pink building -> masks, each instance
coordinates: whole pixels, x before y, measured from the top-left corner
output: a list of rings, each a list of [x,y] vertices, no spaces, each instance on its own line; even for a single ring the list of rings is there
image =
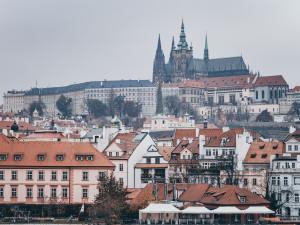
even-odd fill
[[[20,142],[16,139],[0,134],[0,203],[47,203],[51,202],[72,203],[89,203],[93,202],[96,194],[98,194],[98,177],[106,173],[112,173],[115,166],[89,143],[59,142],[39,142],[35,141],[29,142]]]

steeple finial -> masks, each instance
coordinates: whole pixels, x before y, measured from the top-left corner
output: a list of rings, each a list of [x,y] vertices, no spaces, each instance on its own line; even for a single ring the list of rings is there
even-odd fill
[[[208,43],[207,42],[207,34],[206,32],[205,43],[204,56],[204,60],[207,61],[209,60]]]

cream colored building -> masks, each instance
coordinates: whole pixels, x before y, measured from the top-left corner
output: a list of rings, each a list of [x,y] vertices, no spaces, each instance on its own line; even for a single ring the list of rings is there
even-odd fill
[[[18,91],[12,90],[14,91],[9,91],[3,95],[3,112],[10,112],[17,113],[21,112],[24,108],[24,94],[27,92],[23,91]]]

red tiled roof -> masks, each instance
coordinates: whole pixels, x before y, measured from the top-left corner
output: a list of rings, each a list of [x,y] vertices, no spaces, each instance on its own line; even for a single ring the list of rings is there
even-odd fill
[[[37,130],[38,128],[26,122],[21,121],[17,124],[19,128],[19,131],[24,131],[28,130],[30,131]],[[0,121],[0,129],[6,129],[10,130],[11,126],[13,125],[14,121]]]
[[[50,138],[48,139],[55,138],[59,138],[64,139],[65,137],[60,133],[44,132],[39,132],[37,133],[33,133],[27,136],[23,137],[24,139],[28,139],[43,138]]]
[[[178,138],[179,140],[183,140],[183,138],[189,139],[187,138],[192,137],[194,141],[195,139],[196,141],[196,129],[176,129],[175,132],[173,145],[176,146],[177,144],[177,143]]]
[[[164,160],[169,161],[171,156],[171,153],[174,148],[175,147],[158,146],[160,147],[157,147],[160,154],[163,156]]]
[[[284,153],[284,143],[282,142],[252,142],[243,163],[251,163],[255,164],[259,163],[268,164],[270,163],[270,156],[278,154],[281,155]]]
[[[291,134],[288,135],[285,139],[285,141],[287,141],[291,139],[294,139],[300,142],[300,130],[297,130]]]
[[[104,155],[107,156],[107,150],[114,142],[122,151],[123,149],[124,153],[122,156],[116,157],[107,157],[110,159],[128,159],[130,156],[129,152],[133,152],[139,143],[140,142],[133,142],[134,138],[136,137],[137,133],[133,132],[134,133],[118,133],[118,134],[109,144],[105,149],[103,152]]]
[[[114,164],[110,162],[107,158],[89,143],[87,142],[82,143],[76,142],[39,142],[35,141],[29,142],[20,142],[8,143],[0,139],[0,153],[9,153],[6,161],[0,161],[0,166],[11,167],[26,166],[43,167],[47,166],[48,167],[87,167],[110,167],[110,169],[114,169]],[[75,156],[78,155],[93,155],[93,161],[76,161]],[[21,153],[23,158],[19,161],[14,161],[14,154],[20,154]],[[56,154],[64,155],[63,161],[56,161]],[[39,154],[44,154],[45,158],[44,161],[38,161],[37,159]]]
[[[289,91],[291,92],[299,92],[300,90],[300,86],[295,86],[294,88]]]
[[[218,127],[214,124],[207,124],[207,128],[205,129],[218,129]],[[200,129],[204,129],[204,124],[195,124],[196,127]]]
[[[220,146],[222,139],[226,139],[226,142],[221,146],[228,147],[235,147],[236,145],[236,132],[232,130],[228,130],[230,131],[225,132],[221,135],[216,138],[213,138],[204,146],[209,147],[216,147]]]
[[[202,198],[205,192],[209,189],[210,185],[211,184],[205,184],[185,183],[176,183],[176,190],[180,190],[184,192],[178,197],[178,200],[183,201],[195,201],[199,202]],[[169,182],[167,186],[168,190],[167,197],[166,199],[165,194],[164,184],[162,183],[157,183],[157,190],[158,200],[171,200],[173,195],[173,184]],[[152,197],[154,197],[153,192],[154,194],[154,184],[153,183],[146,185],[146,186],[139,195],[143,196],[147,196],[152,195]]]
[[[227,185],[222,188],[211,188],[209,189],[201,200],[203,204],[223,206],[226,205],[226,206],[239,205],[268,205],[270,202],[244,188],[239,188],[236,186],[231,185]],[[246,197],[245,202],[241,202],[240,199],[241,196]]]
[[[246,87],[251,87],[254,80],[257,75],[253,75],[230,76],[226,77],[222,77],[206,78],[202,79],[202,80],[204,83],[205,88],[208,90],[213,90],[216,88],[220,90],[221,89],[241,89]]]
[[[253,85],[254,86],[270,86],[268,85],[275,86],[284,85],[288,85],[282,75],[276,75],[274,76],[268,76],[262,77],[258,77],[256,81]]]
[[[204,88],[204,83],[201,81],[187,80],[185,80],[179,83],[179,87],[193,87],[200,88]]]

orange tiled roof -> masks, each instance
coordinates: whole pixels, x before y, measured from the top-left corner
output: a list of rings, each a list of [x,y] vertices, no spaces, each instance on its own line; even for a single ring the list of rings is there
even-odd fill
[[[293,139],[294,139],[300,142],[300,130],[297,130],[291,134],[290,134],[285,138],[285,142],[286,141]]]
[[[0,166],[12,167],[21,166],[28,166],[43,167],[47,166],[54,167],[61,167],[59,166],[68,167],[85,167],[89,166],[94,167],[108,167],[113,168],[114,164],[112,163],[106,158],[95,148],[91,144],[86,142],[82,143],[74,142],[35,142],[37,141],[29,142],[12,142],[8,143],[0,139],[0,153],[7,154],[8,152],[8,156],[6,161],[0,161]],[[93,161],[76,161],[75,155],[93,155]],[[22,159],[19,161],[14,161],[14,154],[22,154]],[[64,161],[56,161],[56,154],[64,155]],[[37,159],[39,154],[44,154],[45,156],[44,161],[38,161]]]
[[[270,155],[275,155],[277,154],[282,155],[284,152],[284,143],[282,142],[252,142],[243,163],[251,163],[255,164],[259,163],[268,164],[270,163]]]
[[[110,159],[128,159],[130,156],[129,152],[133,152],[139,143],[140,142],[133,142],[134,139],[137,135],[137,133],[133,132],[131,133],[118,133],[117,135],[109,144],[105,149],[103,152],[104,155],[107,156],[107,149],[114,143],[121,149],[125,152],[124,153],[122,156],[116,157],[107,157]],[[118,143],[117,143],[116,139],[119,139]]]
[[[268,86],[270,85],[275,86],[284,85],[288,85],[282,75],[276,75],[274,76],[268,76],[262,77],[258,77],[256,81],[253,85],[254,86]]]
[[[205,129],[217,129],[218,127],[214,124],[207,124],[207,128]],[[204,129],[204,124],[195,124],[196,127],[200,129]]]
[[[231,185],[227,185],[222,188],[211,188],[209,189],[201,200],[202,203],[212,205],[219,205],[217,206],[224,205],[228,206],[233,205],[268,205],[270,202],[244,188],[238,188],[237,186]],[[240,199],[241,196],[246,197],[245,202],[241,202]]]
[[[204,83],[205,88],[208,90],[213,90],[216,88],[220,90],[221,89],[233,89],[231,88],[237,89],[241,89],[246,87],[252,87],[252,84],[254,80],[257,75],[253,75],[230,76],[226,77],[222,77],[206,78],[202,79],[202,80]]]
[[[299,92],[300,90],[300,86],[295,86],[294,88],[289,91],[291,92]]]
[[[37,130],[38,128],[26,122],[21,121],[17,124],[19,128],[19,131],[24,131],[28,130],[30,131]],[[10,130],[11,126],[13,125],[14,121],[0,121],[0,129],[6,129]]]
[[[235,147],[236,145],[236,132],[232,130],[228,130],[230,131],[225,132],[219,136],[215,138],[213,138],[204,146],[209,147],[216,147],[220,146],[222,139],[227,139],[223,146],[226,147]]]
[[[177,144],[177,143],[178,138],[179,140],[183,140],[183,138],[186,138],[187,139],[191,137],[195,140],[196,140],[196,129],[176,129],[175,132],[173,145],[176,146]]]
[[[163,156],[164,160],[169,161],[171,156],[171,153],[174,148],[175,147],[158,146],[160,147],[157,147],[160,154]]]
[[[36,133],[33,133],[27,136],[23,137],[23,139],[27,139],[42,138],[59,138],[64,139],[65,137],[60,133],[44,132],[40,132]]]
[[[204,88],[204,82],[200,81],[189,80],[185,80],[179,83],[179,87],[193,87],[200,88]]]

